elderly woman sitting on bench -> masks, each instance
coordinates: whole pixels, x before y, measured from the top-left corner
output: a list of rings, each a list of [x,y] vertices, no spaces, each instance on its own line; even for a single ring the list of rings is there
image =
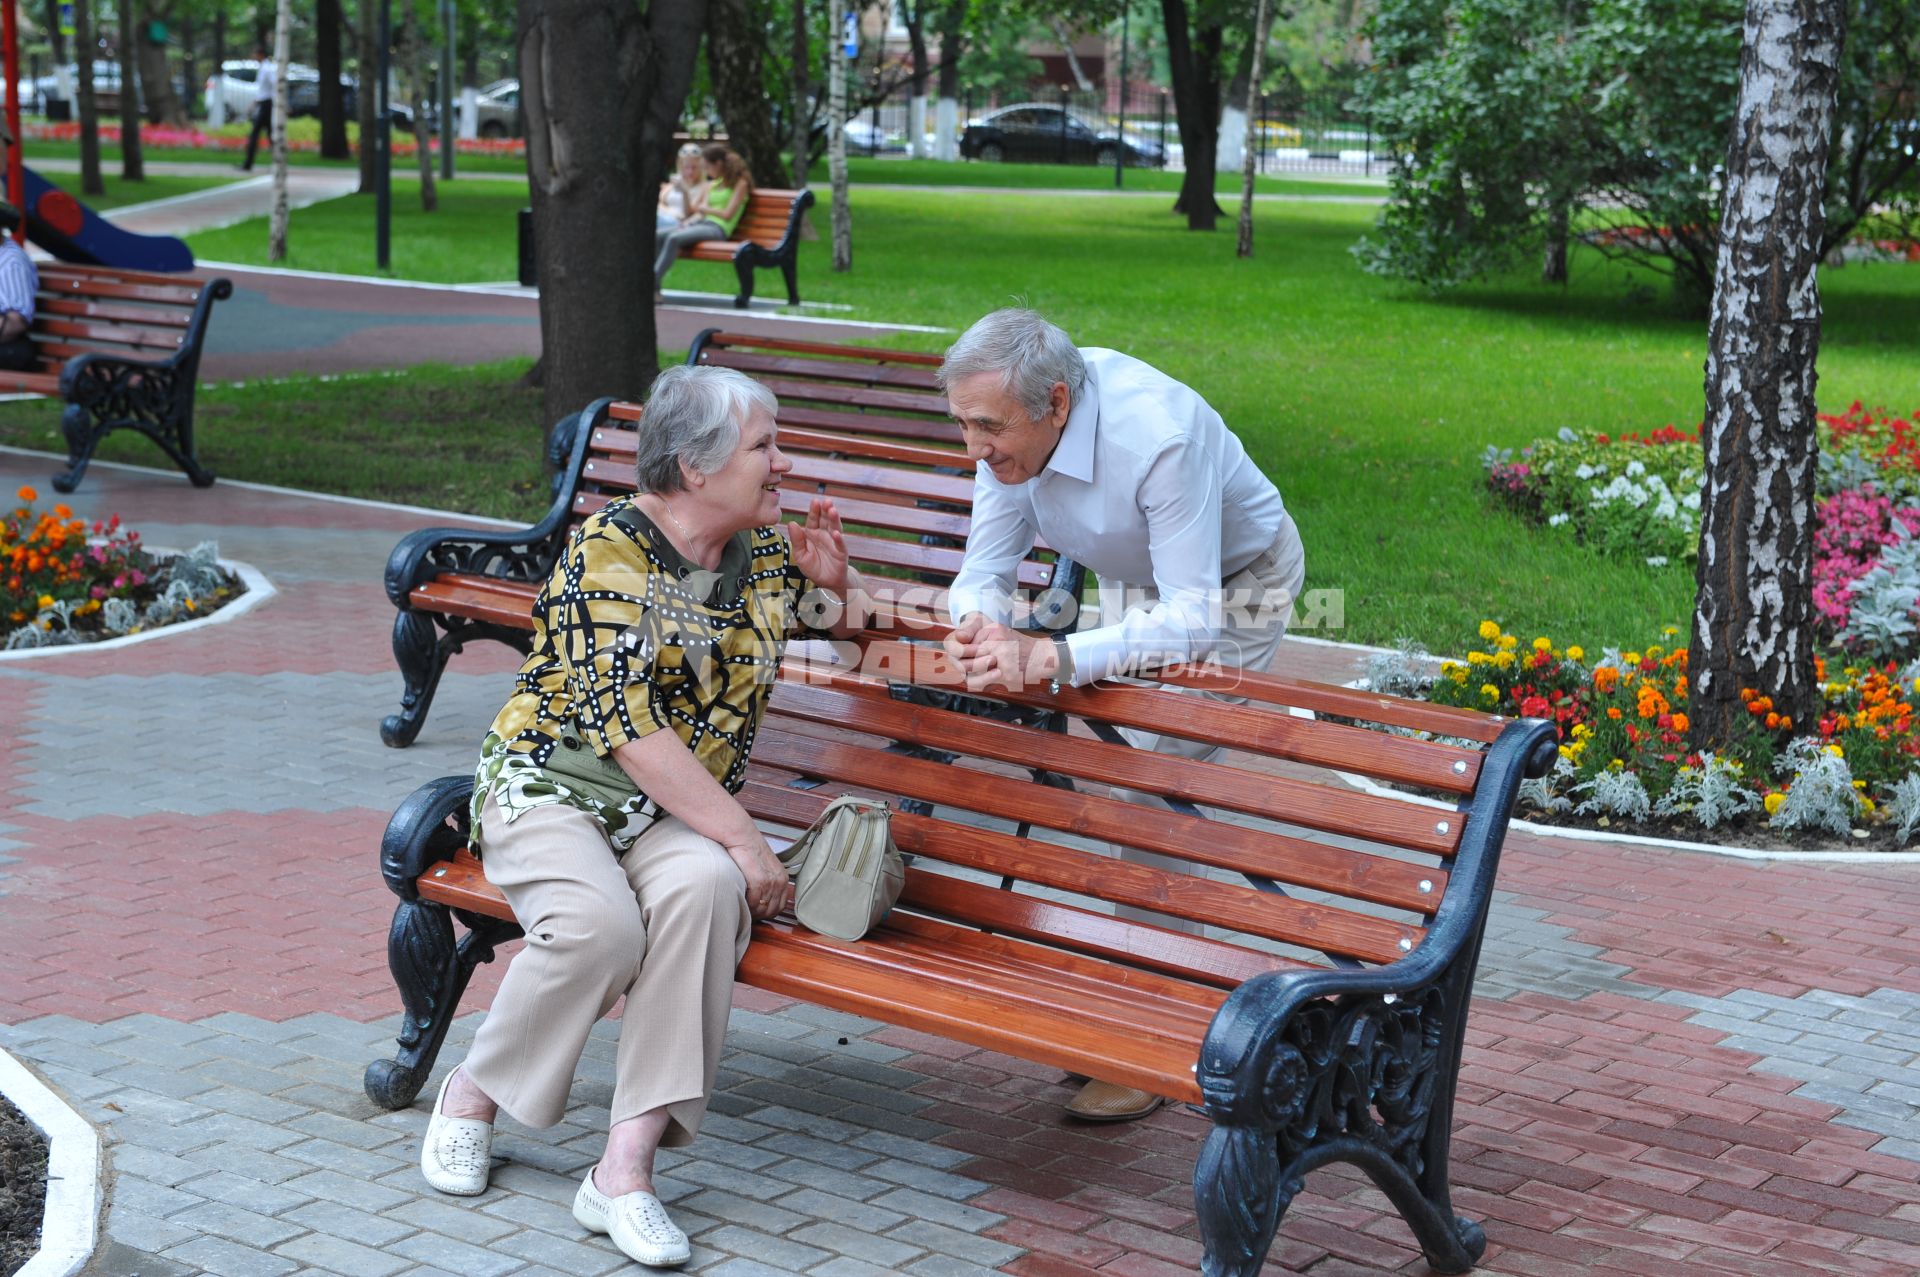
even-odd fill
[[[820,590],[840,621],[825,633],[846,636],[868,606],[831,500],[815,498],[804,525],[780,528],[779,484],[792,465],[777,446],[773,394],[734,370],[681,366],[658,379],[638,435],[638,494],[614,501],[581,525],[534,605],[534,648],[484,742],[473,803],[476,849],[527,935],[465,1060],[443,1083],[422,1148],[422,1173],[441,1192],[474,1196],[487,1188],[493,1120],[499,1108],[529,1126],[548,1127],[562,1119],[575,1069],[594,1023],[624,997],[607,1149],[574,1198],[574,1217],[646,1266],[685,1263],[690,1245],[652,1191],[656,1148],[689,1144],[700,1126],[717,1073],[735,973],[754,919],[776,916],[789,902],[787,874],[736,796],[785,645]]]

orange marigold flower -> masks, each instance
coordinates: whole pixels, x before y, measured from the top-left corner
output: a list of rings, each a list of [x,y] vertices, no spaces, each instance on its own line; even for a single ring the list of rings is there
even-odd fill
[[[1617,707],[1609,707],[1606,712],[1609,719],[1617,721],[1623,717],[1621,709]]]
[[[1765,726],[1769,729],[1776,729],[1780,726],[1781,720],[1781,716],[1776,713],[1769,712],[1766,716],[1765,720]]]
[[[1690,726],[1690,721],[1686,713],[1674,713],[1672,717],[1672,727],[1674,731],[1684,733],[1688,731]]]
[[[23,501],[30,503],[36,501],[38,497],[37,491],[30,486],[22,486],[17,493],[18,498]]]

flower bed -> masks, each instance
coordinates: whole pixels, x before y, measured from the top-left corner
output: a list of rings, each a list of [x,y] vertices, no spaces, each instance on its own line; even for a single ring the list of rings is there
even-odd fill
[[[185,554],[158,560],[141,545],[139,533],[121,528],[118,517],[87,524],[63,504],[36,514],[37,492],[24,486],[17,495],[22,504],[0,517],[0,616],[6,651],[61,646],[125,636],[207,615],[243,592],[240,580],[217,564],[217,545],[207,541]]]
[[[216,150],[242,152],[246,149],[246,132],[206,132],[196,128],[183,128],[146,124],[141,127],[139,136],[143,147],[155,150]],[[475,138],[455,140],[456,154],[483,155],[525,155],[524,139]],[[79,139],[78,121],[23,125],[28,141],[73,141]],[[418,148],[417,140],[403,134],[395,137],[391,144],[392,154],[399,156],[415,155]],[[290,152],[318,153],[318,139],[290,136],[286,142]],[[120,125],[103,122],[97,128],[102,145],[118,145],[121,134]]]
[[[1541,822],[1590,824],[1618,831],[1698,838],[1704,829],[1745,841],[1893,848],[1906,845],[1920,826],[1920,734],[1915,731],[1914,706],[1920,662],[1841,665],[1815,658],[1825,702],[1817,721],[1798,725],[1776,711],[1770,698],[1757,689],[1742,690],[1748,728],[1721,754],[1693,752],[1687,742],[1688,652],[1674,626],[1642,651],[1606,650],[1591,660],[1578,644],[1560,648],[1544,635],[1527,645],[1488,620],[1464,662],[1442,661],[1436,677],[1425,653],[1413,648],[1376,661],[1367,681],[1377,688],[1445,704],[1551,720],[1557,727],[1560,755],[1551,776],[1522,786],[1520,816]]]

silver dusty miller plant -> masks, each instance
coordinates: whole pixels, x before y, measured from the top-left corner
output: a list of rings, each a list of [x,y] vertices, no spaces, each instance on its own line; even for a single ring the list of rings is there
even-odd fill
[[[1574,810],[1579,815],[1604,814],[1638,821],[1646,819],[1651,810],[1651,801],[1639,776],[1633,772],[1608,768],[1598,773],[1588,781],[1573,787],[1571,793],[1588,795]]]
[[[1911,651],[1917,634],[1915,612],[1920,605],[1920,540],[1913,537],[1900,519],[1894,519],[1891,531],[1895,540],[1883,549],[1878,563],[1854,584],[1848,622],[1836,637],[1841,644],[1878,662]]]
[[[1700,765],[1680,767],[1667,792],[1653,808],[1656,815],[1671,817],[1690,813],[1704,828],[1713,829],[1760,805],[1758,796],[1745,784],[1738,765],[1713,753],[1702,754]]]
[[[1570,811],[1573,806],[1572,801],[1558,790],[1577,773],[1573,763],[1563,756],[1557,756],[1551,771],[1544,776],[1523,780],[1518,788],[1519,801],[1537,810],[1559,814]]]
[[[1791,776],[1786,797],[1769,822],[1772,827],[1785,830],[1823,830],[1844,836],[1849,833],[1854,819],[1864,811],[1845,758],[1826,749],[1815,737],[1796,738],[1775,761],[1776,771]]]
[[[1432,657],[1423,645],[1412,639],[1400,638],[1392,650],[1376,653],[1369,658],[1365,684],[1372,691],[1409,698],[1422,698],[1433,682],[1431,673]]]
[[[1920,828],[1920,773],[1909,773],[1894,786],[1883,810],[1897,842],[1904,844],[1910,839],[1916,828]]]

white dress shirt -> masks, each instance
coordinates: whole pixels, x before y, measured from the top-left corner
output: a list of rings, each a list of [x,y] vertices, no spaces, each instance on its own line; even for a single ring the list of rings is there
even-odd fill
[[[274,97],[277,72],[277,63],[271,59],[261,60],[257,70],[255,104],[270,103]]]
[[[25,251],[9,236],[0,236],[0,315],[17,311],[30,326],[35,316],[35,297],[38,286],[37,269]]]
[[[1206,656],[1219,630],[1217,598],[1223,582],[1273,545],[1287,519],[1281,495],[1214,410],[1196,392],[1135,358],[1103,348],[1082,348],[1088,379],[1043,472],[1021,485],[1002,484],[983,463],[977,467],[972,526],[962,567],[949,593],[949,609],[955,621],[977,611],[1002,624],[1011,621],[1016,570],[1039,534],[1054,549],[1095,571],[1104,586],[1151,583],[1158,597],[1149,608],[1138,608],[1068,637],[1075,685]]]

